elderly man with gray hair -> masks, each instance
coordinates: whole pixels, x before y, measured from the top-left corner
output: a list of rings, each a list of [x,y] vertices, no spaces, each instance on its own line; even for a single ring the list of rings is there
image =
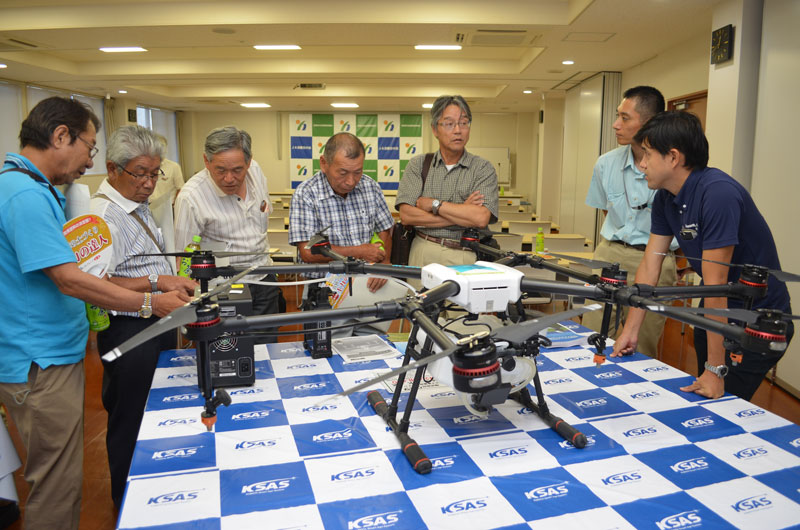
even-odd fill
[[[461,247],[460,240],[465,228],[474,227],[483,228],[498,218],[498,187],[496,171],[490,162],[466,151],[465,147],[469,139],[472,114],[467,102],[459,95],[438,97],[431,110],[431,129],[439,144],[439,151],[415,157],[408,163],[399,186],[395,207],[399,210],[402,224],[415,226],[417,236],[412,243],[408,265],[421,266],[430,263],[453,265],[474,263],[476,254]]]
[[[161,292],[177,299],[170,309],[190,300],[195,288],[195,282],[173,274],[167,257],[151,255],[164,252],[164,241],[149,209],[148,201],[163,173],[160,167],[165,154],[164,147],[150,130],[136,125],[119,127],[109,138],[106,155],[107,176],[91,199],[91,211],[105,220],[109,227],[112,239],[112,259],[108,271],[112,282],[131,290],[145,293],[145,303],[139,311],[128,312],[110,311],[110,327],[98,333],[98,351],[109,352],[126,340],[154,323],[158,318],[152,318],[154,314],[163,316],[170,311],[159,309],[160,297],[152,296]],[[111,478],[111,495],[116,507],[120,506],[135,445],[154,371],[161,351],[175,348],[175,334],[164,334],[141,345],[127,355],[111,363],[103,362],[102,402],[109,415],[106,438]]]
[[[206,137],[203,157],[205,168],[191,177],[178,194],[175,204],[175,248],[183,248],[192,241],[193,236],[201,236],[204,243],[224,244],[228,251],[257,253],[251,256],[236,256],[231,258],[231,265],[271,265],[273,260],[269,257],[268,224],[272,207],[268,191],[266,178],[257,162],[252,159],[251,136],[245,131],[232,126],[213,129]],[[286,307],[279,287],[250,284],[254,315],[278,313]],[[274,275],[268,275],[262,280],[272,282],[277,281]]]

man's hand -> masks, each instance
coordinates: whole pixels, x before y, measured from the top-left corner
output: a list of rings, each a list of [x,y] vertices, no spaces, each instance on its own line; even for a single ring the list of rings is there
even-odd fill
[[[715,399],[722,397],[724,393],[724,380],[711,372],[706,370],[695,382],[688,386],[679,388],[685,392],[693,392],[697,394],[708,398]]]
[[[618,357],[624,355],[629,355],[634,353],[638,344],[638,333],[632,333],[626,332],[624,328],[623,331],[614,344],[613,351],[610,356],[613,357]]]
[[[385,285],[388,279],[372,277],[367,279],[367,287],[370,292],[374,293],[378,290],[384,285]]]
[[[360,245],[361,259],[371,263],[376,263],[383,262],[386,255],[385,250],[381,250],[381,243],[367,243]]]
[[[432,208],[433,198],[421,196],[417,199],[416,203],[416,207],[429,213],[432,213]]]
[[[178,290],[174,290],[169,292],[152,296],[152,306],[153,312],[156,316],[161,317],[165,316],[186,303],[192,300],[190,296]]]
[[[198,283],[193,280],[181,276],[165,275],[160,275],[158,279],[158,289],[163,292],[177,291],[185,292],[188,296],[193,296]]]
[[[463,204],[483,206],[485,198],[483,194],[478,191],[472,193],[465,199]]]

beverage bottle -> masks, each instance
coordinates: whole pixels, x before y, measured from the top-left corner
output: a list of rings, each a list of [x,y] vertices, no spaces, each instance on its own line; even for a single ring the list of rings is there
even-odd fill
[[[110,324],[109,316],[106,309],[88,303],[85,304],[86,308],[87,317],[89,321],[91,331],[102,331],[108,328]]]
[[[186,277],[191,279],[191,257],[183,257],[180,262],[180,266],[179,268],[178,275]],[[188,244],[184,251],[190,253],[201,249],[200,243],[202,238],[198,235],[192,237],[193,238],[192,242]]]
[[[535,249],[538,254],[544,251],[544,235],[542,227],[539,227],[536,236],[536,242]]]
[[[371,238],[370,242],[371,244],[378,243],[380,244],[380,248],[381,250],[385,250],[383,245],[383,241],[378,235],[375,231]]]

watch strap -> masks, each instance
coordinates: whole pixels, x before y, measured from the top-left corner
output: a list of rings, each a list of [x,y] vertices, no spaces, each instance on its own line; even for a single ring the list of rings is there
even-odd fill
[[[157,286],[159,274],[151,274],[147,277],[150,283],[151,288],[151,292],[157,292],[158,290],[158,284]]]

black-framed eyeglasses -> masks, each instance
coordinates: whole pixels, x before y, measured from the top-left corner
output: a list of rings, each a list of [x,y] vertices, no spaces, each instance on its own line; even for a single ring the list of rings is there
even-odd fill
[[[451,131],[455,129],[456,125],[462,130],[469,129],[471,125],[471,120],[461,120],[457,122],[453,121],[440,121],[439,124],[442,128],[448,131]]]
[[[119,167],[122,171],[130,175],[138,180],[141,180],[147,178],[153,181],[157,181],[161,177],[165,176],[163,169],[159,168],[156,173],[146,174],[136,174],[129,171],[123,167]]]
[[[76,139],[77,138],[83,142],[89,149],[89,156],[93,159],[99,151],[99,148],[94,145],[91,144],[80,136],[81,135],[76,135]]]

